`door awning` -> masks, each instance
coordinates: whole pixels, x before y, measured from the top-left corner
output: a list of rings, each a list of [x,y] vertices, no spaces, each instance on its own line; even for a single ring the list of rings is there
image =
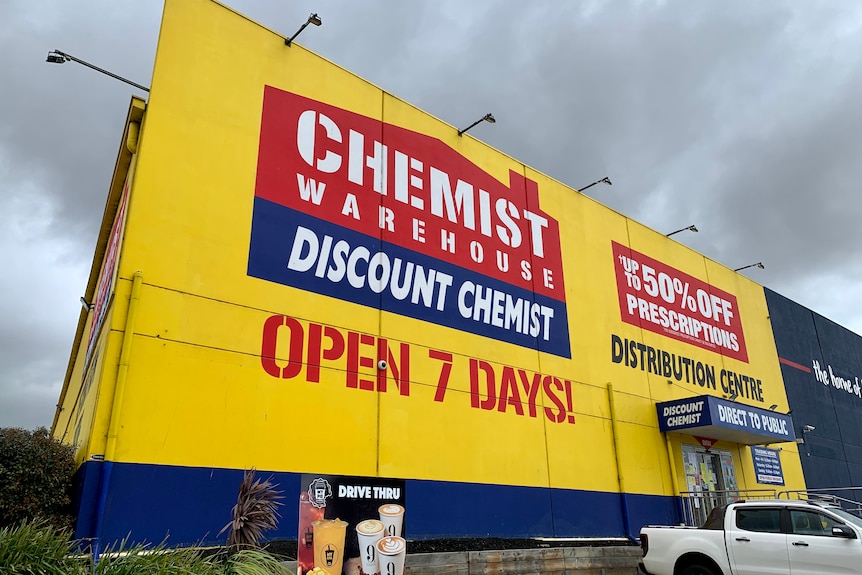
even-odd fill
[[[660,431],[665,432],[680,432],[748,445],[754,445],[794,441],[795,437],[791,418],[787,415],[760,408],[733,402],[709,395],[695,397],[656,404]]]

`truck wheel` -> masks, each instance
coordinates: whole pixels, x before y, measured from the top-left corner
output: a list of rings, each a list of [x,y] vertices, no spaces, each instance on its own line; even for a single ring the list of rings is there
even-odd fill
[[[686,566],[682,571],[680,575],[716,575],[716,573],[709,567],[702,565],[696,564]]]

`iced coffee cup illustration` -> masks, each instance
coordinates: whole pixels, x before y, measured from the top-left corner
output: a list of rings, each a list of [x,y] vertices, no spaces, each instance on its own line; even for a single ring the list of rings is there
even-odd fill
[[[376,544],[385,534],[385,527],[382,522],[374,519],[369,519],[359,523],[356,527],[361,563],[361,573],[364,575],[375,575],[380,574]]]
[[[322,569],[329,575],[341,575],[344,557],[344,546],[347,522],[338,519],[333,520],[322,520],[313,522],[314,566]]]
[[[380,521],[384,524],[387,536],[401,537],[403,524],[404,508],[400,505],[392,503],[388,503],[380,506],[378,510]]]
[[[380,575],[403,575],[406,551],[406,542],[403,538],[395,536],[386,536],[379,540],[376,545],[378,554],[378,560]]]

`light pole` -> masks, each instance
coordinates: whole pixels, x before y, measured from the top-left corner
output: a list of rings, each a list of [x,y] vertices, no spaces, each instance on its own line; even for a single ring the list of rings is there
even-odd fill
[[[458,136],[462,136],[465,132],[484,121],[490,123],[495,123],[496,121],[492,113],[488,113],[478,120],[474,122],[470,125],[463,129],[458,131]]]
[[[738,268],[737,268],[732,271],[738,272],[749,268],[756,267],[760,269],[765,269],[764,263],[758,262],[753,264],[748,265]]]
[[[322,20],[316,13],[312,13],[308,18],[306,22],[299,28],[299,30],[290,37],[285,39],[285,45],[290,47],[294,39],[310,24],[317,26],[322,26]]]
[[[606,184],[610,186],[612,183],[609,177],[605,177],[592,183],[582,188],[579,188],[578,191],[581,192],[597,184],[602,183]]]
[[[149,93],[149,88],[143,86],[125,78],[85,61],[58,50],[49,51],[46,61],[50,63],[62,64],[68,61],[73,61],[83,65],[103,74],[107,75]]]
[[[695,225],[690,225],[685,227],[666,234],[666,237],[670,237],[678,233],[685,231],[689,231],[697,233],[699,231],[696,227]]]

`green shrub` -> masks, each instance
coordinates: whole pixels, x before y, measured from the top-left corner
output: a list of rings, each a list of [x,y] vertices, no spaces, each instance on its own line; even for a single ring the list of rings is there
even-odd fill
[[[152,546],[138,545],[128,548],[122,543],[103,553],[93,571],[95,575],[219,575],[223,572],[220,564],[202,556],[199,550],[192,548],[169,549],[163,544]]]
[[[263,550],[241,550],[230,554],[223,550],[215,555],[205,556],[201,550],[192,548],[169,549],[163,544],[155,546],[139,545],[127,548],[121,543],[102,554],[97,565],[92,566],[90,556],[76,554],[77,542],[72,539],[69,531],[57,529],[42,520],[0,529],[0,575],[250,575],[291,575],[291,571],[282,566],[277,558]]]
[[[277,558],[262,550],[256,549],[244,549],[232,554],[225,564],[222,573],[225,575],[292,575],[289,570],[281,565]]]
[[[154,547],[140,546],[125,549],[121,546],[102,555],[93,572],[96,575],[292,575],[292,572],[282,565],[276,557],[262,550],[248,549],[228,553],[223,550],[219,553],[207,557],[202,554],[201,550],[190,548],[168,549],[163,544]]]
[[[6,574],[37,575],[60,575],[85,574],[84,563],[71,557],[75,546],[68,531],[57,529],[43,521],[23,523],[15,527],[5,527],[0,530],[0,573]]]
[[[32,431],[16,428],[0,428],[0,528],[17,525],[24,521],[43,519],[58,528],[72,528],[71,497],[72,479],[75,471],[74,448],[50,437],[48,430],[43,427]]]

